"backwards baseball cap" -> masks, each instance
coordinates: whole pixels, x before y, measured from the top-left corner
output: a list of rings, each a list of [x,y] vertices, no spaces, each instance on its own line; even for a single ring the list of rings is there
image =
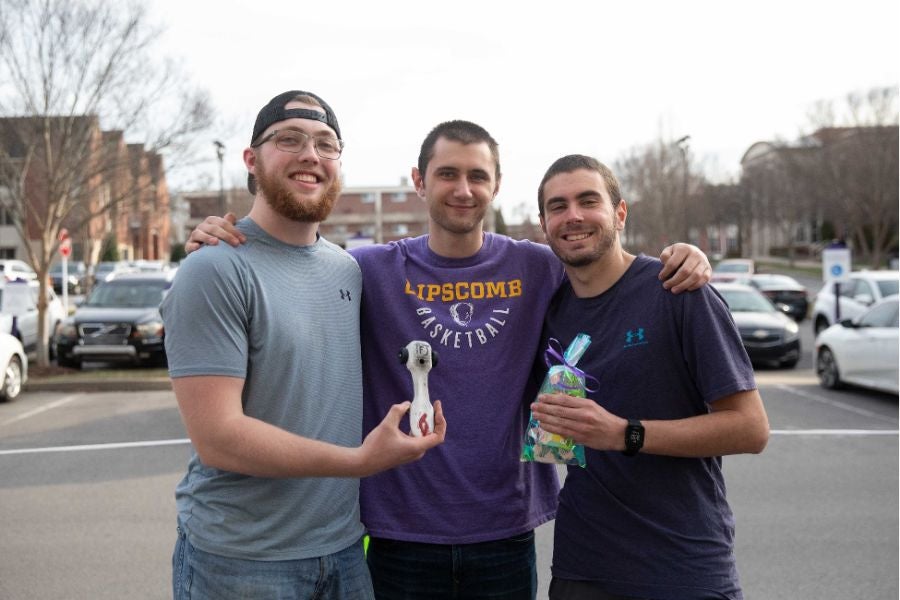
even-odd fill
[[[310,92],[295,90],[280,93],[272,99],[259,111],[255,122],[251,139],[251,146],[266,129],[274,123],[293,118],[300,118],[314,120],[324,123],[333,129],[338,139],[342,139],[340,129],[335,114],[329,105],[318,96]],[[325,113],[316,110],[297,108],[286,109],[285,105],[299,96],[307,96],[314,99]],[[248,190],[255,195],[256,191],[256,185],[255,178],[252,174],[248,174]]]
[[[342,140],[339,126],[334,112],[326,102],[316,95],[309,92],[295,90],[285,92],[274,97],[260,110],[256,119],[251,140],[252,144],[269,126],[277,122],[293,118],[302,118],[320,121],[333,129],[338,138]],[[298,96],[308,96],[314,99],[320,104],[325,114],[317,110],[296,108],[286,109],[285,105]]]

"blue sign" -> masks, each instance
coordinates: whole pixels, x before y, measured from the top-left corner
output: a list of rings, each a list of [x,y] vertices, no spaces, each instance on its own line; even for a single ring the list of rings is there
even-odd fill
[[[827,248],[822,251],[823,269],[823,281],[845,281],[848,277],[851,270],[851,253],[850,249],[844,248]]]

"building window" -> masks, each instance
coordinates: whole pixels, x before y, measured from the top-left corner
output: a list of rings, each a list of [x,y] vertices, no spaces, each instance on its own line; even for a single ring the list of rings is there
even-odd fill
[[[394,224],[393,228],[393,234],[398,235],[409,235],[409,228],[407,224],[404,223]]]
[[[9,226],[14,225],[13,217],[12,212],[8,210],[4,207],[0,205],[0,226]]]
[[[361,202],[367,204],[375,203],[377,194],[373,192],[362,193]]]
[[[16,259],[16,248],[0,248],[0,259]]]
[[[391,201],[397,203],[407,202],[407,194],[404,192],[396,192],[391,195]]]

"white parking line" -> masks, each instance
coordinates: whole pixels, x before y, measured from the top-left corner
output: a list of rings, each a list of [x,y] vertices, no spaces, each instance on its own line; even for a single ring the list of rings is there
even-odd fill
[[[157,440],[98,444],[13,449],[9,450],[0,450],[0,455],[15,455],[41,453],[72,452],[94,450],[103,450],[190,444],[190,439],[185,438],[181,439]],[[799,436],[803,435],[820,436],[900,436],[900,430],[862,429],[776,429],[770,431],[770,435],[780,435]]]
[[[770,435],[788,435],[797,436],[801,435],[822,436],[886,436],[884,435],[896,436],[900,435],[900,430],[858,429],[820,429],[786,430],[771,430]]]
[[[30,454],[37,453],[64,452],[71,452],[91,450],[102,450],[128,448],[149,447],[186,444],[190,443],[190,439],[171,439],[167,440],[156,440],[133,442],[127,442],[83,445],[27,448],[4,450],[0,450],[0,455]]]
[[[790,385],[778,384],[774,387],[801,397],[870,418],[892,423],[897,423],[897,419],[842,402],[829,399],[820,395],[796,388]]]
[[[85,395],[80,393],[68,396],[26,412],[0,423],[0,427],[4,426],[23,420],[52,409],[57,408]]]

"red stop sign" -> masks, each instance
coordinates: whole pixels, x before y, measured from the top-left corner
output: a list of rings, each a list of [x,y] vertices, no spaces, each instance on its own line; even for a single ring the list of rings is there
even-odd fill
[[[67,238],[61,243],[59,247],[59,251],[60,255],[67,258],[71,256],[72,250],[71,241]]]

